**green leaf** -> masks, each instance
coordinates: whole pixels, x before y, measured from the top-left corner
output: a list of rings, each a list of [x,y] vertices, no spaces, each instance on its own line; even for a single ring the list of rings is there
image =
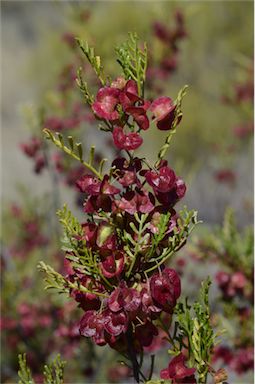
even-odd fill
[[[58,291],[60,293],[68,293],[70,288],[72,287],[69,281],[65,279],[62,275],[57,272],[50,266],[41,261],[38,265],[38,269],[46,274],[46,276],[44,280],[46,284],[45,289],[54,289]]]
[[[68,136],[68,140],[71,151],[73,151],[74,145],[73,137],[72,136]]]
[[[136,221],[130,223],[130,227],[136,234],[136,240],[131,240],[130,234],[126,231],[124,231],[124,239],[126,239],[126,243],[125,250],[129,257],[130,261],[129,267],[127,271],[127,278],[129,277],[135,265],[140,252],[145,244],[148,242],[148,237],[145,233],[145,232],[148,228],[150,224],[149,222],[146,222],[148,215],[147,213],[140,216],[136,213],[135,212],[134,217]]]
[[[18,357],[19,364],[19,368],[18,375],[20,379],[19,382],[19,384],[34,384],[34,379],[33,381],[32,375],[30,369],[27,365],[26,358],[26,354],[19,354]]]
[[[213,347],[219,334],[214,332],[210,322],[209,293],[211,282],[209,276],[201,285],[198,301],[197,301],[190,307],[186,298],[185,303],[178,303],[175,309],[175,312],[177,316],[179,337],[181,340],[186,337],[188,338],[189,352],[189,358],[192,363],[191,365],[196,367],[199,379],[199,383],[206,383],[206,379],[208,372]]]
[[[171,383],[169,382],[171,381],[159,380],[161,379],[157,380],[150,380],[145,382],[145,384],[163,384],[167,382]]]
[[[78,149],[79,160],[82,161],[83,159],[83,151],[82,144],[80,143],[76,143],[77,151]]]
[[[93,104],[94,100],[94,96],[89,92],[87,83],[83,80],[82,75],[82,68],[79,68],[77,72],[77,75],[76,82],[78,86],[84,97],[86,104],[87,102],[90,106]]]
[[[146,44],[143,45],[143,49],[140,49],[138,43],[138,37],[136,33],[129,33],[129,37],[127,41],[120,46],[115,49],[117,56],[117,61],[120,65],[122,67],[123,73],[126,79],[133,79],[137,83],[138,89],[138,95],[143,97],[144,91],[144,84],[146,76],[147,62],[147,48]]]
[[[98,258],[97,254],[93,254],[91,249],[87,248],[85,239],[83,237],[84,233],[81,224],[67,207],[66,203],[62,209],[57,211],[57,213],[59,220],[63,227],[64,235],[61,241],[62,243],[62,250],[73,253],[65,257],[72,261],[72,265],[78,268],[82,271],[86,270],[86,273],[95,277],[99,276]],[[104,239],[108,236],[105,232],[102,233],[102,237],[101,241],[104,242]],[[112,228],[109,230],[112,231]]]
[[[80,290],[81,292],[94,294],[98,296],[107,297],[107,295],[91,290],[88,289],[82,285],[80,285],[79,281],[76,281],[72,282],[66,279],[60,274],[56,271],[50,266],[41,261],[38,265],[38,269],[46,274],[45,280],[46,284],[45,289],[54,289],[58,291],[60,293],[67,293],[69,294],[70,289]],[[78,268],[82,267],[81,263],[77,263],[76,267]],[[90,273],[86,271],[83,270],[81,271],[89,275]]]
[[[101,59],[100,57],[95,55],[94,48],[91,47],[87,44],[89,43],[78,38],[76,38],[76,40],[81,50],[84,54],[91,65],[100,81],[103,86],[106,84],[105,77],[103,71],[103,67],[101,63]]]
[[[53,362],[48,365],[44,365],[44,384],[63,384],[64,382],[64,367],[66,363],[66,362],[61,360],[60,355],[57,355]]]

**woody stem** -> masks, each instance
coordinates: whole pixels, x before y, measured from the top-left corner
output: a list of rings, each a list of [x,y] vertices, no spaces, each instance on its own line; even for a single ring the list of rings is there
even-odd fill
[[[133,337],[132,328],[129,326],[128,330],[126,334],[128,348],[128,352],[129,358],[132,364],[134,378],[138,384],[140,382],[139,371],[139,365],[137,361],[136,355],[133,344]]]

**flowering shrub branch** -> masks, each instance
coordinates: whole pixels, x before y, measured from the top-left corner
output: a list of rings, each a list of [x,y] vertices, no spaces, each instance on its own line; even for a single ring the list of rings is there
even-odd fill
[[[177,212],[174,206],[185,196],[186,186],[183,180],[175,174],[164,158],[169,147],[171,138],[182,118],[181,104],[187,87],[182,88],[175,102],[170,97],[160,97],[153,101],[144,99],[144,87],[147,62],[146,44],[141,51],[136,34],[130,34],[127,42],[116,50],[117,59],[125,75],[113,81],[103,78],[101,60],[87,44],[78,39],[79,45],[95,71],[102,85],[95,97],[89,96],[86,86],[80,76],[78,83],[95,117],[106,125],[106,130],[112,137],[113,145],[124,153],[114,159],[107,173],[103,173],[104,159],[98,170],[93,166],[94,146],[90,151],[89,160],[84,162],[82,145],[74,142],[72,136],[68,137],[69,146],[65,145],[61,134],[44,129],[47,138],[69,155],[83,164],[88,172],[76,181],[76,186],[84,196],[83,210],[87,217],[86,221],[80,223],[66,207],[57,212],[64,231],[63,246],[69,266],[67,275],[63,276],[44,263],[40,263],[39,268],[46,273],[47,288],[54,288],[61,292],[68,292],[84,312],[79,329],[81,335],[92,339],[94,343],[101,346],[107,344],[131,362],[135,382],[146,382],[152,378],[155,357],[151,356],[151,366],[149,372],[142,372],[143,352],[150,347],[162,326],[173,349],[175,356],[169,365],[168,373],[162,371],[161,377],[176,383],[185,377],[196,383],[195,371],[201,383],[206,383],[211,349],[214,343],[214,335],[210,325],[208,301],[209,282],[203,284],[201,295],[203,300],[192,307],[196,318],[192,318],[189,305],[176,305],[181,293],[181,282],[177,272],[166,265],[169,260],[186,242],[189,235],[198,222],[196,212],[185,209]],[[155,164],[151,165],[146,159],[137,157],[134,151],[143,144],[142,132],[147,130],[154,121],[159,130],[169,131],[164,144],[160,150]],[[174,315],[178,317],[173,337],[169,331]],[[188,348],[187,364],[189,368],[184,365],[186,358],[183,351]],[[188,346],[183,339],[187,338]]]

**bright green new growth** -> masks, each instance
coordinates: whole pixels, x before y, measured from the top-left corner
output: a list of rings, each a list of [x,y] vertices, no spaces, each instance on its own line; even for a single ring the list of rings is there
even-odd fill
[[[144,84],[146,76],[147,62],[147,47],[144,42],[143,49],[139,49],[138,42],[138,37],[136,33],[129,33],[129,39],[119,47],[115,49],[117,56],[117,61],[121,66],[126,80],[131,79],[135,80],[137,84],[138,88],[138,95],[143,97],[144,93]]]
[[[60,273],[57,272],[50,266],[41,261],[38,265],[38,267],[39,271],[44,272],[46,276],[44,280],[46,283],[45,289],[54,289],[58,291],[60,293],[65,293],[69,294],[70,290],[74,289],[75,290],[79,290],[82,292],[86,293],[90,293],[103,297],[107,297],[107,295],[91,290],[88,289],[82,285],[80,285],[79,280],[75,280],[74,282],[71,282],[63,277]]]
[[[133,239],[133,238],[128,232],[124,231],[124,237],[127,241],[125,246],[124,249],[127,254],[130,258],[131,259],[131,263],[127,273],[127,277],[129,277],[131,273],[137,259],[137,257],[142,248],[146,243],[148,239],[149,234],[146,235],[145,232],[148,228],[150,224],[151,223],[146,223],[147,217],[148,219],[148,214],[142,214],[140,218],[138,214],[136,213],[135,212],[134,216],[138,225],[138,229],[136,226],[132,221],[129,225],[136,235],[136,240]],[[128,244],[132,244],[132,248],[128,246],[130,245]]]
[[[64,370],[65,362],[61,360],[60,355],[57,355],[53,362],[48,365],[45,365],[43,375],[44,373],[44,384],[63,384],[64,382]],[[26,354],[21,354],[18,356],[19,364],[19,369],[18,373],[20,380],[19,379],[19,384],[35,384],[30,369],[27,365],[26,358]]]
[[[26,354],[19,354],[18,356],[19,366],[18,375],[20,379],[18,383],[19,384],[34,384],[34,380],[33,380],[30,368],[27,365],[26,358]]]
[[[178,327],[178,335],[174,338],[180,342],[180,347],[185,344],[183,339],[187,337],[188,341],[189,359],[191,366],[197,369],[199,383],[206,383],[207,374],[208,374],[210,366],[210,359],[214,345],[216,344],[216,339],[219,335],[219,333],[215,333],[210,323],[209,294],[209,290],[211,283],[210,277],[202,283],[199,295],[199,300],[191,306],[188,303],[187,298],[185,303],[178,303],[175,309],[175,314],[177,315]],[[175,351],[168,351],[171,353],[175,353]]]
[[[185,206],[178,217],[177,226],[173,231],[174,235],[168,238],[168,243],[166,248],[159,252],[157,248],[161,240],[166,236],[168,228],[170,213],[160,215],[160,219],[157,226],[158,232],[154,234],[150,248],[143,252],[143,248],[147,246],[149,234],[145,234],[150,224],[147,220],[149,214],[134,215],[135,221],[130,223],[130,227],[136,235],[134,239],[127,231],[116,228],[120,238],[124,240],[125,245],[124,249],[128,258],[126,262],[128,266],[126,274],[127,278],[129,278],[134,267],[139,259],[143,258],[143,261],[152,265],[148,269],[144,271],[145,275],[151,272],[167,261],[186,241],[188,237],[198,223],[196,211],[188,211]],[[58,211],[57,214],[63,227],[62,250],[68,253],[64,256],[71,262],[72,266],[81,272],[96,279],[102,279],[108,288],[112,288],[111,283],[103,275],[99,267],[99,255],[86,246],[86,241],[82,238],[83,230],[81,225],[64,204],[63,209]],[[90,290],[79,284],[79,280],[72,282],[65,278],[51,267],[40,261],[38,268],[47,274],[45,280],[47,284],[45,289],[55,289],[61,293],[68,293],[70,289],[78,289],[86,293],[93,293],[99,296],[104,296],[106,295]],[[114,229],[109,226],[104,228],[107,238]],[[104,233],[101,233],[98,241],[104,241]]]

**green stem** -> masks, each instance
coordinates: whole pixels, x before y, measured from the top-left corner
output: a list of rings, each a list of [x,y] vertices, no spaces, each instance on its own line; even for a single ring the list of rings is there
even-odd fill
[[[108,288],[113,289],[113,287],[110,283],[104,276],[101,272],[99,272],[100,276],[107,286]]]
[[[151,363],[149,375],[148,377],[148,381],[150,381],[152,377],[154,369],[155,357],[155,355],[151,355]]]
[[[61,149],[66,153],[83,164],[83,165],[93,173],[101,180],[103,179],[103,176],[90,164],[86,162],[80,157],[73,152],[74,151],[70,149],[61,143],[61,141],[55,138],[51,131],[45,128],[43,131],[46,135],[46,137],[52,141],[57,147]]]
[[[176,351],[179,349],[176,346],[174,341],[169,331],[165,325],[160,317],[159,316],[159,321],[163,330],[167,335],[172,345],[174,350]]]
[[[63,149],[65,153],[69,154],[71,156],[82,163],[84,166],[92,172],[101,180],[103,179],[102,175],[91,165],[80,158],[69,149],[68,148],[64,146],[63,147],[60,145],[56,145],[59,147]]]
[[[137,257],[137,253],[136,250],[133,256],[133,259],[130,265],[129,269],[127,273],[127,277],[128,279],[130,275],[135,264]]]
[[[158,154],[158,159],[155,164],[155,168],[157,168],[159,166],[160,162],[164,157],[167,151],[170,146],[170,143],[173,136],[176,132],[176,131],[175,127],[174,129],[171,129],[170,132],[166,138],[165,141],[164,145],[161,148]]]
[[[159,266],[165,262],[166,262],[167,259],[174,254],[175,250],[173,250],[167,254],[160,262],[154,261],[158,263],[157,264],[150,268],[145,271],[146,274],[148,274],[148,273],[153,271],[153,270],[158,268]]]
[[[129,328],[126,334],[126,336],[128,347],[128,352],[129,358],[132,364],[134,378],[138,384],[140,381],[140,377],[139,372],[140,374],[139,365],[137,361],[136,354],[133,345],[133,334],[131,326],[129,326]]]
[[[105,294],[98,292],[89,290],[83,286],[82,285],[78,286],[70,282],[68,282],[68,285],[70,288],[77,289],[83,292],[97,295],[98,296],[105,297],[103,298],[107,298],[109,297]]]

